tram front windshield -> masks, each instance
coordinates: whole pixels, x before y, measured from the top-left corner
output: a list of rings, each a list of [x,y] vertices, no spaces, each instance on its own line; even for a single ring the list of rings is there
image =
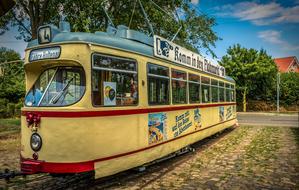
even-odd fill
[[[83,69],[79,67],[57,67],[55,68],[51,68],[44,71],[37,80],[31,89],[27,94],[25,98],[25,105],[30,107],[45,106],[65,106],[73,104],[80,100],[85,90],[85,77]]]

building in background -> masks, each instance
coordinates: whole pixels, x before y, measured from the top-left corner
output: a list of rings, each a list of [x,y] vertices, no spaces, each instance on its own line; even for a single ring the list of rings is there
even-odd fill
[[[296,56],[292,56],[290,57],[285,57],[279,58],[275,58],[274,61],[276,64],[278,68],[279,72],[283,73],[290,72],[295,72],[299,73],[299,64],[298,60]]]

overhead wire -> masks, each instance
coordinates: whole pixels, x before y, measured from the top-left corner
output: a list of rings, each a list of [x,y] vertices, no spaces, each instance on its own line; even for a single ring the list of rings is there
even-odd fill
[[[132,20],[135,10],[137,2],[137,0],[135,0],[134,5],[134,6],[131,17],[129,23],[128,27],[129,29],[132,21]]]
[[[160,8],[160,11],[164,12],[166,14],[170,17],[174,19],[174,20],[176,19],[172,16],[174,15],[172,15],[167,12],[157,4],[152,0],[148,0],[155,5],[159,10]]]

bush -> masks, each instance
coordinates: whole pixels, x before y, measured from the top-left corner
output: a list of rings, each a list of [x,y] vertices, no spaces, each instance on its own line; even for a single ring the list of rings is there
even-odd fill
[[[281,74],[280,93],[280,99],[282,104],[286,106],[298,106],[299,104],[299,73],[283,73]]]
[[[8,103],[7,106],[7,116],[9,117],[13,117],[15,113],[15,104],[13,103]]]
[[[7,106],[8,100],[4,98],[0,98],[0,118],[4,118],[7,117]]]

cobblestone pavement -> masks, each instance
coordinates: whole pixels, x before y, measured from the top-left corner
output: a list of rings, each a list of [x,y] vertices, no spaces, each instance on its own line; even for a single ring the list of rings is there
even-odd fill
[[[293,189],[299,189],[299,144],[296,144],[296,139],[298,143],[299,128],[257,127],[251,127],[243,126],[236,129],[216,143],[201,151],[199,151],[190,159],[168,172],[162,172],[166,169],[161,168],[161,171],[149,173],[139,178],[123,182],[117,186],[109,187],[112,189],[203,189]],[[294,135],[297,134],[297,139]]]

